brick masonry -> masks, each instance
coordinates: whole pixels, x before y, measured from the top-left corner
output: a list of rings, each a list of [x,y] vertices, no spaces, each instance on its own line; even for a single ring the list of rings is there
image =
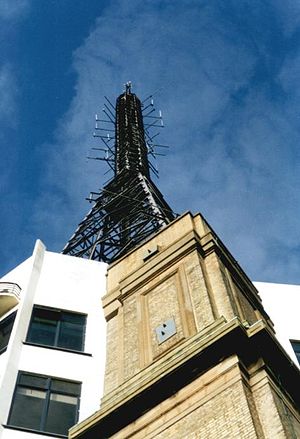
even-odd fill
[[[189,231],[208,232],[207,225],[203,222],[201,227],[195,228],[196,221],[188,217],[173,225],[173,234],[167,229],[147,244],[111,268],[108,275],[108,285],[116,285],[115,289],[109,291],[105,300],[108,301],[110,296],[115,303],[116,313],[107,317],[112,327],[119,328],[118,332],[109,330],[107,336],[108,356],[106,368],[105,393],[113,391],[119,384],[133,376],[157,358],[178,344],[182,340],[202,330],[222,315],[227,321],[237,316],[242,321],[248,320],[251,324],[258,320],[255,310],[241,290],[235,283],[232,275],[221,260],[216,251],[211,251],[205,257],[193,244],[193,239],[189,243],[190,247],[187,252],[186,243],[190,238]],[[161,323],[170,318],[174,319],[176,327],[176,334],[164,343],[158,344],[155,330]],[[147,247],[151,248],[154,244],[159,246],[159,253],[145,262],[141,256],[146,252]],[[117,282],[115,278],[121,273],[127,274]],[[118,352],[118,359],[114,358],[112,351]],[[253,286],[251,294],[258,297]],[[119,266],[126,265],[126,271]],[[135,253],[141,254],[140,260]],[[164,252],[170,256],[164,258]],[[178,238],[174,243],[173,236]],[[112,319],[119,322],[113,324]],[[159,264],[154,265],[157,259]]]
[[[242,270],[201,216],[187,213],[157,234],[153,238],[110,266],[108,273],[107,293],[102,302],[107,321],[107,353],[104,394],[100,411],[82,424],[71,430],[70,438],[87,439],[97,437],[88,432],[100,425],[102,420],[141,394],[156,383],[197,354],[200,360],[197,369],[201,369],[201,353],[214,346],[222,352],[210,366],[203,366],[203,371],[196,374],[194,379],[141,415],[133,422],[108,437],[116,439],[218,439],[295,439],[300,438],[299,410],[285,390],[269,371],[268,365],[254,353],[256,346],[250,339],[263,329],[273,341],[274,330],[268,315],[264,311],[258,292]],[[239,346],[240,354],[234,352],[234,346],[228,345],[228,355],[220,341],[238,327],[250,349]],[[169,319],[173,321],[176,329],[173,335],[161,343],[157,338],[156,328]]]

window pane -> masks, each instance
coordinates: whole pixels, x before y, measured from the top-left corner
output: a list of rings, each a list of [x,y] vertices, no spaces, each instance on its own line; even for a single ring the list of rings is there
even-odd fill
[[[60,317],[60,313],[56,311],[45,309],[39,308],[35,308],[33,312],[33,316],[28,334],[27,341],[34,343],[43,344],[53,346],[55,342],[55,337],[56,335],[58,322]]]
[[[72,324],[77,324],[83,326],[85,325],[86,317],[85,315],[80,314],[63,312],[61,320],[67,322],[74,323]]]
[[[61,322],[60,331],[58,342],[58,347],[63,347],[69,349],[77,350],[81,351],[83,349],[85,322],[73,322],[65,320]]]
[[[60,380],[52,379],[51,384],[51,390],[53,391],[75,395],[79,395],[81,386],[79,383],[69,382],[64,381]]]
[[[80,314],[50,309],[35,307],[33,313],[30,326],[28,333],[27,341],[33,343],[49,346],[59,347],[74,350],[82,351],[84,347],[84,341],[86,316]]]
[[[46,396],[46,392],[44,391],[29,389],[20,387],[18,388],[14,398],[12,409],[8,423],[11,425],[39,430]]]
[[[19,385],[20,385],[28,387],[34,387],[43,389],[47,388],[47,383],[48,379],[47,377],[32,375],[33,374],[22,373],[19,380]]]
[[[78,398],[71,396],[55,394],[51,394],[50,398],[47,418],[46,423],[44,430],[49,432],[61,434],[67,434],[68,429],[76,423],[77,419],[77,410]]]
[[[45,376],[34,375],[26,372],[20,372],[8,422],[9,425],[26,428],[39,431],[55,433],[67,435],[67,430],[77,422],[78,414],[79,397],[81,385],[80,383],[64,381],[62,379],[58,379]]]

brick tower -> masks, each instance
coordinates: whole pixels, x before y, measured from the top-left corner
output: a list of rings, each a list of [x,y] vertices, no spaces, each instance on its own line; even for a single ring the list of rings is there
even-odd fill
[[[108,269],[107,292],[102,301],[107,325],[107,351],[104,394],[99,411],[70,430],[70,439],[254,439],[300,439],[299,399],[300,378],[299,371],[275,338],[272,322],[264,310],[257,291],[247,276],[203,217],[188,212],[177,218],[111,263]]]

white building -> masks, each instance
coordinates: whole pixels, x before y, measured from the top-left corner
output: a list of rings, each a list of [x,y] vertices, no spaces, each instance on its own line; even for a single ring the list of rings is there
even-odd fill
[[[102,380],[105,361],[105,325],[102,313],[101,298],[105,291],[106,264],[99,262],[48,252],[40,241],[37,242],[32,256],[9,273],[0,280],[0,439],[42,439],[49,437],[67,437],[67,431],[70,426],[90,415],[99,408],[102,389]]]
[[[0,280],[0,439],[22,439],[56,437],[60,438],[67,437],[67,431],[70,426],[85,419],[98,409],[102,393],[102,384],[105,362],[105,325],[100,298],[105,294],[106,264],[99,262],[48,252],[40,241],[37,241],[33,255]],[[264,307],[274,323],[277,337],[294,362],[298,364],[300,356],[300,327],[298,317],[300,305],[300,286],[256,282]]]
[[[300,322],[299,318],[300,302],[300,285],[279,284],[260,282],[254,282],[255,287],[258,289],[264,307],[273,322],[276,333],[276,337],[294,362],[299,366],[300,362]]]

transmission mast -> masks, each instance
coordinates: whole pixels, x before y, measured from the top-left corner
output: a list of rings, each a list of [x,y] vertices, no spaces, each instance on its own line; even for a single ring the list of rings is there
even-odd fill
[[[163,126],[161,113],[157,116],[153,115],[154,111],[152,96],[146,99],[143,104],[131,89],[131,83],[126,83],[125,92],[117,98],[115,106],[106,98],[107,102],[104,106],[105,119],[99,119],[96,114],[96,130],[94,135],[102,140],[104,148],[92,148],[106,152],[103,158],[93,157],[97,160],[105,160],[113,171],[113,179],[98,193],[92,192],[89,199],[93,204],[92,208],[80,224],[61,253],[111,263],[174,219],[175,215],[150,177],[150,169],[156,174],[156,170],[150,162],[148,155],[156,156],[155,146],[166,147],[165,145],[155,145],[154,140],[157,134],[151,136],[149,128]],[[113,129],[101,128],[99,122],[109,124]]]

